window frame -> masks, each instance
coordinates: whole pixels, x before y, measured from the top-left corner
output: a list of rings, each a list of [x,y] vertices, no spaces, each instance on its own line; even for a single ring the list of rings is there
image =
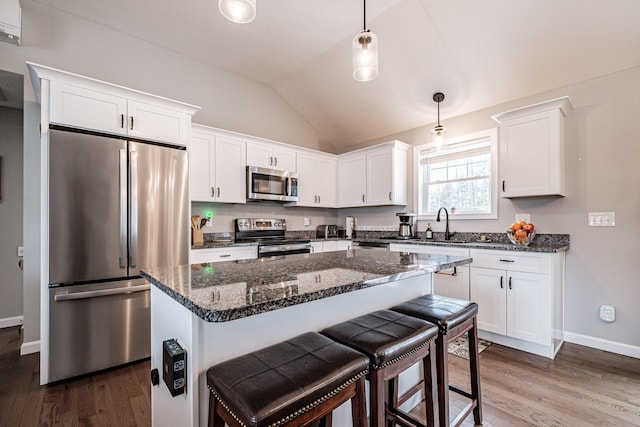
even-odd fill
[[[465,220],[498,219],[498,194],[499,190],[498,163],[499,159],[498,146],[498,128],[491,128],[485,130],[451,138],[447,138],[444,149],[449,148],[453,148],[458,145],[474,144],[473,141],[489,139],[490,143],[491,166],[490,171],[490,182],[491,194],[490,207],[491,211],[489,213],[467,214],[458,214],[450,215],[449,220]],[[414,205],[418,214],[417,219],[425,221],[435,221],[437,214],[420,214],[420,210],[422,195],[421,178],[420,155],[422,151],[436,149],[435,143],[431,142],[426,144],[415,146],[413,151],[414,167],[413,175],[414,199]]]

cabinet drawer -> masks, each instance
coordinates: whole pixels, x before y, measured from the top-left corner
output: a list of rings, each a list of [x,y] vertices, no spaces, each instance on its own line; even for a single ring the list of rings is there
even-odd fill
[[[251,246],[249,247],[233,247],[210,249],[197,249],[191,250],[191,264],[228,261],[234,260],[251,259],[257,258],[257,246]]]
[[[548,274],[550,266],[550,255],[545,253],[531,253],[504,251],[480,250],[473,250],[469,253],[473,259],[472,266],[477,267],[495,268],[513,271],[517,271]]]

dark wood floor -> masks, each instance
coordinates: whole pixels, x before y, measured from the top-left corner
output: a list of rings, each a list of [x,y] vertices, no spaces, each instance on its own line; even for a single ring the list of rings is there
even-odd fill
[[[640,360],[626,357],[565,343],[554,361],[493,344],[481,354],[481,367],[484,426],[640,426]],[[0,329],[0,426],[150,426],[150,362],[146,361],[94,375],[43,387],[39,386],[39,358],[37,354],[19,357],[20,331],[16,328]],[[457,384],[465,384],[466,360],[451,356],[450,361],[450,379]],[[465,402],[453,396],[452,412],[454,417]],[[468,419],[463,426],[474,425]]]

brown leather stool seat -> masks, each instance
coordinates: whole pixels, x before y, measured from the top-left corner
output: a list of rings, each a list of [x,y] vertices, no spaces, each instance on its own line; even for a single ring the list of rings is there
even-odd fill
[[[366,404],[364,383],[370,360],[365,355],[315,332],[310,332],[248,354],[215,365],[207,370],[207,380],[210,391],[209,426],[223,427],[225,423],[231,426],[305,426],[320,420],[331,426],[331,414],[334,409],[351,398],[354,426],[366,426]]]
[[[478,305],[474,302],[435,295],[425,295],[390,308],[394,311],[419,318],[436,324],[439,328],[439,336],[436,342],[436,356],[438,387],[438,399],[440,422],[440,426],[460,425],[469,414],[473,412],[475,425],[482,424],[479,361],[477,339],[477,317]],[[448,375],[448,360],[447,343],[466,333],[468,334],[471,393],[449,384]],[[450,422],[449,407],[449,389],[472,400],[451,424]]]
[[[433,411],[437,408],[432,398],[436,387],[435,365],[432,361],[438,329],[436,325],[410,316],[387,310],[380,310],[324,329],[321,333],[334,340],[349,346],[369,356],[370,366],[368,377],[370,381],[370,418],[371,426],[383,427],[387,419],[403,421],[403,426],[408,423],[421,425],[397,408],[403,402],[398,402],[396,384],[393,380],[403,371],[419,361],[423,361],[425,381],[424,385],[427,404],[427,417],[428,425],[434,425],[436,415]],[[389,398],[385,405],[384,384],[389,380]]]

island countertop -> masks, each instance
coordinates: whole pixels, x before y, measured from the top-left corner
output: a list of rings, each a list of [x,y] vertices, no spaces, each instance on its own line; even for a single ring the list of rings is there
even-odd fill
[[[470,263],[473,259],[466,257],[396,252],[366,249],[312,254],[291,255],[284,257],[263,258],[248,260],[186,265],[162,268],[146,268],[140,273],[155,286],[204,320],[210,322],[225,322],[362,289]]]

